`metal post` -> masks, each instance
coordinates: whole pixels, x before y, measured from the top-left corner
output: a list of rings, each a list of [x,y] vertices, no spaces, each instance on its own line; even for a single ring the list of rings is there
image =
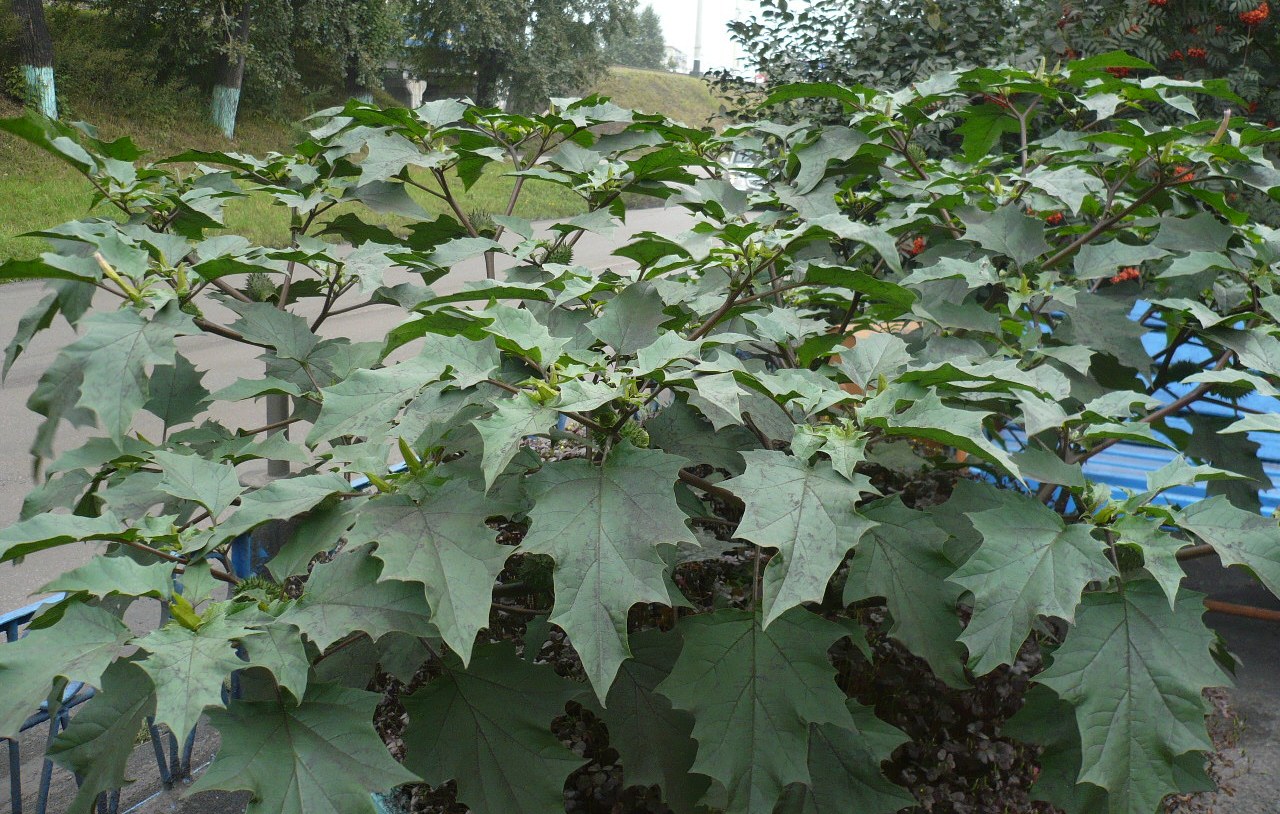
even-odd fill
[[[278,394],[268,394],[266,398],[267,424],[274,424],[285,421],[290,417],[290,404],[288,395]],[[270,478],[287,477],[290,473],[290,465],[289,461],[269,460],[267,472]],[[288,426],[278,430],[288,439]]]
[[[18,739],[5,739],[9,749],[10,779],[10,793],[11,805],[13,814],[22,814],[21,769],[20,745]]]

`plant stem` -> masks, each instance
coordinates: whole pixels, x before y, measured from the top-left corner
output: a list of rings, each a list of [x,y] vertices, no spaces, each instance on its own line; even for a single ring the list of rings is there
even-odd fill
[[[717,498],[740,511],[745,508],[743,502],[733,493],[687,471],[682,469],[679,473],[679,480]]]
[[[251,429],[243,429],[236,431],[239,436],[250,436],[282,428],[302,420],[300,417],[292,417]]]
[[[1175,413],[1198,400],[1215,387],[1216,383],[1205,383],[1167,405],[1150,413],[1138,420],[1142,423],[1153,423],[1171,414]],[[1071,456],[1067,463],[1076,463],[1084,461],[1098,454],[1119,442],[1115,438],[1105,440],[1093,448],[1078,455]],[[1233,351],[1226,351],[1217,361],[1212,369],[1221,370],[1231,358]]]
[[[202,317],[195,317],[193,320],[198,327],[207,332],[244,344],[268,350],[273,350],[271,346],[249,340],[234,330],[210,321]]]
[[[104,538],[94,538],[104,542],[117,543],[152,555],[162,560],[185,566],[189,565],[188,561],[183,557],[166,552],[135,540]],[[232,574],[211,567],[210,572],[214,578],[232,585],[238,584],[240,580]]]
[[[704,337],[738,302],[738,298],[750,285],[755,276],[777,257],[781,250],[770,257],[754,269],[750,270],[744,277],[743,282],[732,290],[722,305],[697,329],[689,336],[689,340],[693,341]]]
[[[1057,265],[1075,253],[1078,249],[1091,242],[1097,237],[1136,210],[1147,203],[1165,188],[1162,182],[1157,182],[1134,201],[1118,213],[1098,221],[1089,231],[1052,256],[1042,264],[1042,269],[1048,269]]]

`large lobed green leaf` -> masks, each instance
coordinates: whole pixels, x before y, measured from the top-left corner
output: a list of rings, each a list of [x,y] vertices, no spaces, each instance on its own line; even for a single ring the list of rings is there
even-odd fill
[[[490,498],[458,477],[437,485],[427,485],[419,498],[405,492],[374,498],[364,507],[348,536],[348,546],[375,541],[374,555],[383,562],[382,585],[393,585],[399,582],[422,583],[431,612],[431,620],[447,645],[467,663],[477,634],[489,621],[492,589],[513,549],[496,543],[497,532],[486,526],[487,518],[512,512],[512,508]]]
[[[403,701],[410,720],[405,735],[406,765],[433,786],[456,780],[459,800],[477,814],[542,814],[563,809],[563,788],[568,775],[585,761],[563,746],[550,731],[551,720],[564,714],[565,704],[578,693],[574,684],[556,675],[549,666],[533,666],[519,659],[509,644],[478,646],[467,668],[453,655],[445,658],[443,674]]]
[[[826,461],[812,467],[795,457],[772,451],[743,452],[747,465],[745,473],[727,482],[724,486],[744,501],[745,509],[735,534],[762,547],[778,549],[778,554],[770,560],[764,572],[763,623],[766,627],[788,610],[804,602],[821,601],[831,577],[849,551],[876,524],[854,509],[862,493],[874,491],[866,476],[857,475],[852,482],[837,473]]]
[[[207,707],[221,706],[224,685],[233,671],[245,666],[236,653],[236,646],[256,633],[219,611],[192,630],[173,621],[136,640],[136,644],[149,654],[137,664],[150,676],[156,692],[156,719],[169,727],[180,742],[184,742]]]
[[[1212,546],[1224,565],[1241,565],[1250,568],[1274,595],[1280,595],[1280,526],[1274,518],[1268,518],[1232,505],[1225,496],[1215,496],[1189,507],[1176,515],[1176,523]]]
[[[950,579],[974,595],[973,615],[960,638],[969,649],[971,669],[979,676],[1002,664],[1012,664],[1038,615],[1044,615],[1072,621],[1083,590],[1092,580],[1104,580],[1116,571],[1106,556],[1104,544],[1093,535],[1093,527],[1087,524],[1066,524],[1058,514],[1030,497],[1007,491],[998,493],[1000,506],[968,514],[981,540],[977,549],[955,572]]]
[[[77,367],[83,378],[77,405],[93,412],[106,432],[117,444],[121,444],[131,426],[134,414],[146,403],[149,392],[149,366],[174,364],[176,352],[175,339],[180,335],[196,333],[197,329],[189,317],[171,303],[149,320],[133,309],[93,314],[83,320],[85,334],[65,349],[65,358]]]
[[[1211,655],[1215,635],[1203,624],[1201,596],[1185,591],[1172,612],[1160,587],[1150,580],[1125,584],[1116,593],[1090,592],[1082,602],[1076,623],[1054,655],[1049,668],[1037,679],[1074,707],[1082,746],[1079,782],[1095,784],[1108,792],[1108,810],[1116,814],[1150,814],[1164,796],[1181,788],[1188,754],[1213,749],[1205,727],[1206,704],[1201,694],[1206,687],[1226,685],[1230,681]]]
[[[897,495],[875,503],[861,512],[868,520],[875,523],[859,546],[849,568],[844,589],[844,604],[874,597],[884,597],[892,618],[888,633],[927,661],[934,674],[951,686],[963,687],[968,685],[964,670],[964,652],[960,641],[961,627],[957,611],[961,590],[947,582],[956,569],[944,548],[949,536],[924,512],[908,509]]]
[[[246,790],[254,795],[247,812],[262,814],[378,814],[371,795],[418,779],[389,756],[372,723],[379,695],[333,685],[312,684],[300,703],[286,697],[274,700],[236,701],[226,710],[213,710],[209,716],[222,737],[217,757],[191,788],[192,793],[211,789]]]
[[[715,779],[721,788],[706,801],[730,813],[770,814],[788,784],[811,782],[807,759],[810,725],[832,724],[848,730],[855,726],[826,655],[828,648],[847,633],[841,627],[798,607],[784,614],[765,630],[756,614],[729,609],[685,618],[678,629],[685,643],[670,674],[657,688],[677,708],[694,715],[693,738],[699,742],[693,771]]]
[[[357,631],[366,633],[373,639],[395,631],[425,636],[434,631],[430,628],[431,612],[420,586],[408,582],[380,581],[384,569],[374,558],[370,546],[338,554],[332,561],[316,566],[303,596],[280,616],[280,621],[297,626],[321,650]]]
[[[659,451],[640,449],[624,443],[614,448],[604,463],[597,465],[579,459],[549,464],[529,478],[529,491],[535,504],[530,513],[531,527],[519,549],[549,555],[555,560],[554,580],[555,600],[551,621],[565,629],[598,697],[605,698],[622,661],[629,656],[626,621],[631,607],[640,601],[675,605],[658,546],[696,543],[677,504],[674,486],[685,460]]]

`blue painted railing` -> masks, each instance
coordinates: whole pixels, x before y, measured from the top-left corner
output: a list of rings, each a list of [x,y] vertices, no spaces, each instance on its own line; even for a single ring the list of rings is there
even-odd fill
[[[153,718],[148,718],[147,725],[161,782],[166,788],[189,775],[195,730],[181,747],[173,734],[160,730]],[[70,681],[64,690],[61,704],[55,714],[51,715],[46,701],[24,722],[19,731],[25,733],[46,725],[45,752],[60,731],[68,726],[73,710],[94,696],[94,688],[79,681]],[[0,627],[6,643],[14,642],[23,636],[30,623],[43,612],[64,599],[66,594],[58,593],[19,609],[0,615]],[[9,798],[11,814],[23,814],[25,802],[21,771],[22,759],[20,741],[0,737],[8,752]],[[47,814],[54,767],[53,763],[47,756],[42,762],[33,814]],[[93,807],[98,814],[120,814],[120,791],[115,790],[101,794]],[[166,741],[169,747],[167,755],[165,748]],[[81,778],[75,777],[78,786]]]
[[[92,697],[93,689],[80,682],[70,682],[64,690],[61,707],[51,717],[47,701],[24,722],[19,733],[25,733],[44,724],[48,725],[47,746],[61,729],[66,727],[69,720],[70,710]],[[32,604],[0,616],[0,627],[3,631],[6,643],[15,641],[23,635],[24,628],[41,612],[64,598],[64,594],[56,594]],[[15,814],[22,814],[24,805],[21,774],[21,747],[19,741],[2,738],[8,750],[8,762],[10,777],[9,792],[11,811]],[[44,814],[47,805],[52,777],[53,763],[46,758],[41,768],[36,808],[37,814]]]

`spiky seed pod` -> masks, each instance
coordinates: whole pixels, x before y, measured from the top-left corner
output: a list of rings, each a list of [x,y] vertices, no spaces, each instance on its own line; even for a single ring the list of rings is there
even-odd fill
[[[253,272],[248,277],[246,283],[246,294],[256,302],[266,302],[274,299],[276,295],[276,287],[265,273],[259,272]]]

